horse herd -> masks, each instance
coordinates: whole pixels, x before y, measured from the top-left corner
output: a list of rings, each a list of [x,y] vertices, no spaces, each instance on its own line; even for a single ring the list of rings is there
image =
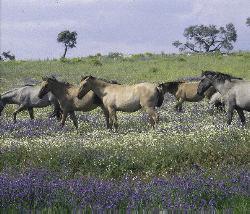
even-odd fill
[[[151,126],[154,128],[158,122],[158,115],[156,111],[156,107],[160,107],[163,102],[165,93],[169,93],[175,96],[177,101],[175,108],[177,111],[181,111],[183,101],[196,102],[201,100],[205,97],[209,98],[210,107],[215,106],[219,108],[223,108],[224,104],[228,107],[227,112],[228,118],[226,123],[231,124],[234,110],[236,110],[243,125],[245,124],[245,118],[243,110],[250,111],[250,82],[237,77],[222,73],[213,71],[203,71],[198,81],[187,81],[181,80],[156,84],[146,82],[133,85],[120,84],[115,81],[111,81],[91,76],[86,76],[81,79],[80,86],[57,80],[55,77],[44,77],[41,85],[28,85],[5,92],[0,97],[0,115],[6,104],[16,104],[19,106],[13,114],[13,121],[16,122],[16,114],[24,110],[28,110],[31,119],[34,118],[33,108],[41,108],[50,105],[54,105],[54,110],[50,117],[56,116],[58,120],[61,120],[61,125],[64,126],[68,114],[72,120],[75,127],[78,128],[78,122],[74,111],[80,111],[87,112],[99,107],[101,108],[105,117],[107,128],[117,130],[118,126],[116,111],[129,112],[133,112],[143,108],[148,113]]]

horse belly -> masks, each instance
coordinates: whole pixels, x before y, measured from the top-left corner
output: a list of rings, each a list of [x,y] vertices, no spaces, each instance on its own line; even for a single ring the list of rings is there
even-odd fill
[[[198,102],[202,100],[203,98],[203,96],[200,96],[196,94],[196,95],[191,96],[187,96],[185,100],[189,102]]]
[[[236,100],[236,105],[240,107],[242,109],[248,111],[250,111],[250,99],[246,100],[243,100],[239,102],[237,101]]]
[[[71,107],[75,109],[74,110],[78,111],[82,111],[85,112],[90,111],[98,107],[98,105],[94,104],[93,101],[92,97],[89,98],[85,97],[84,98],[80,100],[77,98],[75,99],[73,103],[74,103],[74,108],[73,106]]]
[[[129,112],[134,112],[140,109],[141,107],[140,102],[138,100],[132,99],[128,99],[124,102],[120,102],[122,101],[116,103],[116,110],[120,111]]]
[[[39,108],[48,107],[46,106],[50,105],[50,103],[48,97],[49,96],[45,96],[41,99],[40,99],[36,96],[31,96],[29,100],[28,105],[31,107]]]

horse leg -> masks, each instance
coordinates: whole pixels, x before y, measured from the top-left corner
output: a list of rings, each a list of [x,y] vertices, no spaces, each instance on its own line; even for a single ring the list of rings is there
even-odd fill
[[[57,117],[55,118],[59,121],[61,119],[62,115],[62,111],[59,104],[57,103],[58,104],[53,104],[54,108],[53,112],[51,113],[49,117],[52,118],[53,117]]]
[[[30,114],[30,119],[33,120],[34,118],[34,113],[33,108],[28,108],[29,116]]]
[[[111,108],[108,108],[110,122],[110,126],[111,130],[114,125],[115,130],[116,132],[118,128],[117,119],[116,113],[115,109],[114,109],[110,107]]]
[[[62,128],[65,124],[65,122],[68,115],[68,112],[64,111],[62,115],[62,119],[61,122]]]
[[[73,122],[73,123],[76,128],[77,129],[78,129],[78,125],[77,118],[74,111],[72,112],[70,112],[70,117]]]
[[[175,106],[176,111],[180,112],[182,109],[182,105],[184,101],[181,97],[178,101],[177,99],[177,102]]]
[[[230,104],[229,105],[227,116],[227,124],[230,125],[231,125],[232,119],[233,118],[234,106]]]
[[[115,111],[114,116],[114,120],[115,118],[114,123],[114,125],[116,132],[118,128],[117,115]]]
[[[100,107],[102,108],[105,118],[107,130],[108,129],[112,128],[110,127],[109,116],[109,111],[103,106]]]
[[[16,122],[16,115],[20,112],[26,109],[25,108],[23,105],[20,105],[17,110],[13,113],[13,120],[15,124]]]
[[[236,107],[236,110],[240,118],[241,122],[243,126],[245,125],[246,121],[244,113],[242,109],[238,107]]]
[[[147,114],[148,113],[151,126],[154,128],[155,128],[157,123],[158,123],[159,117],[158,119],[158,115],[153,107],[147,107],[146,110]]]

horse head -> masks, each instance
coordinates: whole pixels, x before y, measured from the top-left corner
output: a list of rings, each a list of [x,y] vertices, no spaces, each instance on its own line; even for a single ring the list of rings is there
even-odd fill
[[[88,93],[91,89],[91,80],[95,79],[95,77],[91,76],[90,74],[89,76],[85,76],[81,78],[80,86],[78,92],[77,97],[80,99]]]
[[[46,76],[42,78],[43,82],[41,84],[41,88],[38,94],[38,96],[41,100],[50,90],[51,92],[51,87],[52,87],[54,82],[58,80],[53,76],[50,77]]]
[[[204,93],[210,86],[215,85],[219,83],[224,83],[226,80],[231,81],[233,79],[241,79],[243,78],[234,77],[228,74],[223,73],[214,71],[202,71],[202,75],[201,73],[202,78],[198,86],[197,90],[197,94],[199,95],[203,95]]]

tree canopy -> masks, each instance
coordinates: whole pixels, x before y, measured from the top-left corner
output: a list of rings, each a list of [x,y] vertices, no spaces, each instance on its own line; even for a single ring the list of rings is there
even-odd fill
[[[246,21],[247,26],[249,26],[250,28],[250,17],[248,17]]]
[[[71,32],[67,30],[60,32],[57,37],[57,41],[60,43],[64,43],[65,48],[64,53],[62,57],[63,58],[65,58],[68,48],[72,48],[76,47],[76,45],[77,33],[75,31]]]
[[[175,41],[172,43],[175,47],[179,48],[180,51],[184,51],[186,50],[199,53],[210,52],[214,52],[218,51],[220,52],[225,51],[229,51],[233,49],[233,42],[236,42],[237,37],[237,33],[235,28],[233,24],[229,23],[225,27],[221,27],[217,28],[217,26],[213,25],[206,26],[204,25],[195,25],[188,27],[184,30],[184,34],[183,34],[186,39],[186,42]]]
[[[15,60],[15,55],[10,53],[10,51],[5,51],[7,52],[3,52],[2,55],[4,56],[5,60],[9,59],[10,60]],[[2,59],[3,61],[3,58]]]

